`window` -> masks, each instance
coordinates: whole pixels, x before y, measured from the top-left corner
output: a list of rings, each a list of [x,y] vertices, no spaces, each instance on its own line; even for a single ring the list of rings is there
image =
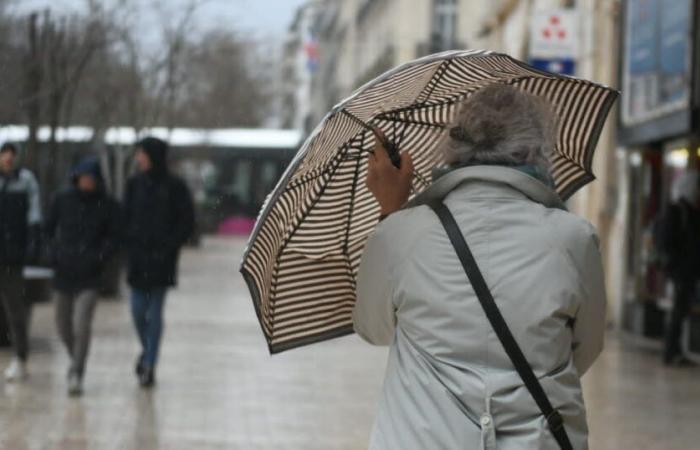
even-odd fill
[[[457,0],[433,0],[433,13],[431,50],[435,52],[452,49],[456,45],[457,11]]]
[[[251,177],[253,169],[253,161],[245,159],[236,161],[233,171],[233,175],[227,190],[227,194],[232,195],[237,206],[248,205],[252,202],[252,194]]]

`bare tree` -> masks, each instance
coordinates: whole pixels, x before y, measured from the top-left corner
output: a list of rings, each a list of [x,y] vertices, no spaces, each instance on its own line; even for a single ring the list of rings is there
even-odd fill
[[[186,64],[189,76],[184,85],[182,101],[177,110],[176,122],[180,125],[205,128],[213,127],[258,126],[262,123],[269,111],[270,99],[269,77],[265,72],[267,65],[259,60],[264,57],[255,53],[256,46],[255,42],[244,39],[232,32],[221,30],[213,30],[203,35],[186,55]]]
[[[0,0],[0,96],[3,100],[0,104],[0,123],[20,123],[26,120],[25,116],[24,105],[20,105],[20,100],[23,95],[23,73],[26,51],[17,44],[26,39],[26,25],[24,21],[20,22],[2,13],[7,2]]]
[[[59,127],[71,124],[75,97],[86,70],[94,55],[105,45],[103,24],[96,18],[63,17],[54,19],[46,13],[44,24],[47,39],[45,65],[46,84],[44,89],[47,97],[47,118],[50,134],[46,152],[39,166],[40,179],[45,185],[54,186],[57,174],[65,171],[66,165],[65,154],[58,140],[57,134]]]
[[[197,9],[206,2],[199,0],[190,0],[177,21],[173,24],[162,4],[160,4],[160,15],[163,19],[162,26],[162,37],[164,49],[164,58],[155,68],[157,72],[162,72],[162,83],[157,92],[155,108],[152,119],[156,123],[160,122],[170,129],[175,125],[175,112],[182,88],[186,81],[187,69],[185,62],[190,43],[189,39],[192,34],[193,20]]]
[[[0,90],[5,102],[0,107],[0,122],[27,124],[30,131],[27,146],[27,158],[48,191],[55,188],[56,175],[76,153],[76,149],[60,142],[58,131],[61,127],[79,124],[90,127],[93,131],[90,149],[100,154],[113,191],[117,196],[122,192],[131,146],[121,148],[108,146],[105,137],[111,126],[128,126],[139,136],[145,128],[156,126],[225,127],[259,125],[267,113],[269,100],[263,56],[257,43],[230,31],[216,30],[201,32],[197,26],[196,13],[207,0],[192,0],[173,17],[172,5],[164,1],[151,3],[155,16],[162,17],[159,46],[143,41],[139,27],[145,4],[140,0],[85,0],[86,12],[71,16],[52,15],[47,12],[36,12],[23,17],[3,15],[2,5],[8,0],[0,0]],[[40,149],[37,134],[41,124],[49,125],[51,131],[48,143]]]
[[[24,96],[23,103],[27,121],[28,131],[28,137],[26,145],[25,162],[31,167],[36,167],[38,162],[38,132],[41,121],[42,101],[42,95],[41,91],[44,77],[44,63],[47,50],[48,34],[43,26],[38,13],[31,13],[27,20],[27,45],[23,58],[23,67],[24,87],[23,92]],[[48,11],[44,15],[44,22],[48,16]]]

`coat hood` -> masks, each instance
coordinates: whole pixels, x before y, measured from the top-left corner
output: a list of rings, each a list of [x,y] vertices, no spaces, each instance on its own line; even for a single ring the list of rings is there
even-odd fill
[[[521,193],[532,200],[542,204],[549,208],[554,208],[566,210],[566,206],[554,190],[534,176],[516,168],[501,166],[471,166],[451,171],[438,178],[433,184],[406,204],[404,209],[426,204],[436,200],[444,199],[446,195],[459,186],[472,182],[489,183],[504,186]]]
[[[90,175],[95,178],[100,189],[102,189],[104,185],[104,180],[101,169],[100,163],[97,157],[93,156],[90,156],[83,159],[77,164],[74,167],[71,174],[71,181],[73,185],[77,185],[78,177],[82,175]]]
[[[167,165],[167,159],[169,148],[168,144],[163,140],[153,137],[147,137],[137,142],[136,147],[142,149],[149,157],[151,161],[152,167],[149,173],[156,175],[166,174],[168,170]]]

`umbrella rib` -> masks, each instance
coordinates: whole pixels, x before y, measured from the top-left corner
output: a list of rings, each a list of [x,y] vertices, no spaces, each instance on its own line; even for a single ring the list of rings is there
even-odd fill
[[[382,114],[375,117],[375,119],[408,124],[438,128],[442,129],[446,128],[444,124],[431,123],[417,120],[405,119],[392,115],[391,116],[384,114]]]
[[[430,85],[429,89],[425,95],[425,99],[420,103],[424,103],[430,99],[430,97],[444,76],[447,72],[452,60],[446,60],[441,63],[439,68],[437,69],[437,73],[436,77],[430,80]],[[399,146],[403,140],[405,136],[408,127],[404,124],[401,134],[399,138],[396,143],[397,146]],[[410,119],[412,119],[415,113],[415,109],[409,110]],[[423,94],[422,92],[418,96],[419,99]]]
[[[347,110],[348,109],[344,108],[340,110],[340,112],[346,115],[352,120],[368,131],[374,131],[370,125],[366,123],[355,115]]]
[[[350,204],[348,213],[346,230],[345,237],[345,241],[343,245],[343,254],[349,259],[348,250],[348,243],[351,225],[352,215],[354,211],[354,203],[357,186],[358,181],[361,158],[359,156],[356,160],[352,186],[350,197]],[[361,140],[360,146],[363,147],[365,140],[365,134],[363,134]]]
[[[346,115],[363,128],[372,132],[374,132],[373,128],[355,115],[349,111],[345,107],[339,111]],[[425,186],[429,186],[429,184],[425,178],[421,175],[414,171],[414,177],[418,180]],[[452,99],[446,102],[441,102],[431,106],[440,106],[444,105],[451,104],[461,99],[461,94],[458,98]],[[444,125],[435,124],[436,127],[444,128]],[[371,153],[371,151],[368,151],[361,148],[360,151],[367,151],[367,153]],[[407,111],[412,111],[411,109],[407,109]],[[405,123],[411,123],[407,122],[403,121]],[[363,137],[364,140],[364,134]]]
[[[460,92],[458,96],[451,97],[446,100],[440,101],[433,103],[424,102],[418,103],[404,107],[391,110],[382,114],[398,114],[404,112],[409,112],[425,108],[429,108],[450,105],[461,101],[465,94],[469,92]]]
[[[590,169],[584,166],[578,161],[569,155],[565,153],[562,151],[558,151],[553,155],[559,157],[568,162],[582,169],[584,172],[589,173]],[[557,147],[559,146],[555,146],[555,150]]]
[[[290,190],[298,187],[316,179],[325,174],[325,168],[321,167],[320,168],[316,168],[311,171],[303,176],[295,180],[289,182],[286,189]]]
[[[287,236],[283,238],[279,249],[274,260],[278,261],[283,252],[285,251],[291,240],[295,235],[299,227],[323,195],[329,183],[324,183],[316,197],[311,202],[311,203],[294,225]],[[269,313],[271,326],[270,333],[270,342],[275,339],[275,329],[274,324],[275,306],[271,294],[269,297]],[[334,165],[323,170],[322,175],[330,174],[331,178],[340,166],[340,159],[337,159]],[[272,271],[271,284],[271,290],[276,288],[278,281],[278,266],[275,264]],[[347,152],[348,148],[347,146],[344,151]]]
[[[411,105],[390,110],[376,117],[384,118],[385,115],[389,114],[393,114],[395,115],[404,112],[409,112],[420,109],[441,106],[447,106],[462,101],[463,97],[471,91],[462,91],[454,94],[446,100],[440,100],[434,103],[429,103],[429,100],[425,100]],[[522,76],[514,77],[508,80],[509,83],[513,83],[531,78],[538,78],[533,75],[524,75]]]
[[[423,184],[424,187],[426,187],[430,186],[430,183],[421,175],[415,170],[414,169],[414,174],[413,174],[416,179]]]
[[[418,109],[450,105],[460,101],[465,93],[460,93],[459,96],[451,98],[447,100],[434,103],[421,102],[421,103],[392,110],[377,115],[373,120],[377,119],[404,123],[428,126],[439,128],[444,128],[445,124],[437,124],[415,120],[407,120],[399,118],[397,115],[403,112],[412,112]],[[346,109],[344,108],[339,111],[346,115],[362,127],[370,131],[374,131],[371,126]]]
[[[320,188],[320,190],[316,196],[309,203],[301,215],[295,222],[288,235],[282,239],[282,244],[276,255],[276,259],[279,259],[280,255],[285,251],[288,244],[294,236],[300,225],[323,195],[329,183],[324,183]],[[327,175],[331,178],[340,166],[341,158],[336,158],[332,166],[324,168],[320,176]],[[347,153],[348,147],[345,147],[345,153]]]
[[[447,72],[450,65],[453,61],[448,59],[443,62],[438,69],[437,72],[439,72],[435,78],[433,78],[434,81],[425,96],[425,100],[421,103],[428,101],[430,97],[439,83]]]

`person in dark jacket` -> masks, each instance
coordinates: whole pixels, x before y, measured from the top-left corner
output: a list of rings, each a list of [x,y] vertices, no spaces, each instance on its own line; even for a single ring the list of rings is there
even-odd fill
[[[674,366],[694,366],[696,365],[683,354],[681,340],[683,324],[690,312],[693,301],[696,297],[696,288],[700,275],[700,213],[698,189],[699,178],[697,172],[689,171],[676,180],[673,188],[675,200],[664,214],[662,222],[661,238],[666,260],[665,269],[673,283],[674,289],[673,305],[667,330],[664,357],[664,364]]]
[[[34,176],[29,170],[16,167],[17,147],[6,142],[0,149],[0,303],[8,323],[15,352],[15,356],[5,371],[5,380],[14,381],[23,379],[27,377],[28,337],[28,315],[24,301],[23,265],[37,258],[40,232],[41,210],[39,186]]]
[[[142,346],[142,351],[136,362],[136,372],[142,387],[151,387],[155,381],[155,371],[163,327],[162,312],[167,290],[177,284],[177,269],[180,249],[191,236],[194,226],[194,215],[192,198],[189,190],[183,181],[169,172],[167,165],[168,143],[149,136],[136,144],[136,157],[139,173],[130,179],[127,185],[125,199],[125,229],[128,254],[128,281],[132,289],[131,306],[134,323]]]
[[[68,377],[69,395],[80,395],[90,341],[92,321],[97,301],[102,273],[108,261],[113,257],[119,246],[120,214],[118,203],[106,193],[98,160],[92,157],[84,160],[75,167],[72,176],[72,186],[55,197],[46,221],[46,233],[50,243],[54,270],[54,286],[57,292],[55,314],[56,326],[71,359]]]

